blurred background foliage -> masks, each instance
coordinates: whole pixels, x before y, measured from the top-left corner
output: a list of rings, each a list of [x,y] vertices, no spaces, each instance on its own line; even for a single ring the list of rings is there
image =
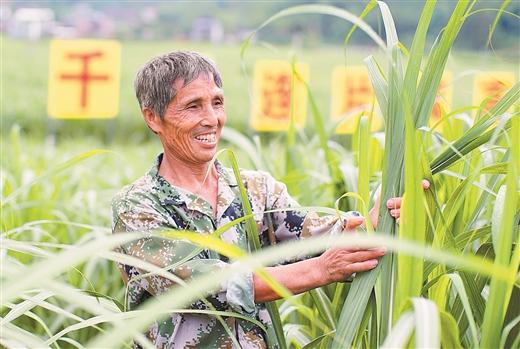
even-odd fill
[[[116,139],[126,142],[136,142],[150,138],[151,134],[143,126],[132,86],[133,78],[138,68],[154,55],[176,49],[190,49],[202,52],[216,60],[222,72],[227,101],[228,125],[252,135],[249,124],[252,70],[255,60],[263,58],[290,59],[309,63],[311,90],[322,114],[328,117],[330,104],[330,81],[333,67],[342,64],[363,65],[362,59],[368,54],[377,53],[373,44],[362,31],[355,31],[346,50],[341,49],[343,40],[351,27],[348,23],[334,17],[317,15],[293,16],[274,22],[257,33],[254,43],[247,52],[244,62],[240,61],[239,46],[243,39],[264,20],[281,9],[308,2],[299,1],[249,2],[212,1],[205,2],[125,2],[123,7],[118,2],[50,1],[3,2],[2,64],[0,68],[3,77],[2,130],[3,136],[15,124],[21,125],[22,132],[40,137],[50,133],[73,138],[85,134],[97,136],[103,141]],[[46,107],[49,39],[56,33],[63,36],[112,38],[121,40],[122,46],[120,112],[115,120],[58,121],[47,118]],[[520,22],[512,14],[520,15],[520,2],[511,2],[498,23],[491,44],[487,45],[489,31],[501,2],[483,1],[476,4],[473,15],[468,18],[454,46],[455,53],[450,58],[447,69],[454,71],[456,80],[454,108],[471,104],[472,76],[476,69],[517,71],[520,57]],[[9,14],[14,15],[20,7],[50,8],[54,13],[55,33],[45,33],[37,40],[21,39],[9,33]],[[389,1],[401,42],[409,47],[423,3],[419,1]],[[454,2],[442,1],[437,4],[427,39],[432,44],[453,9]],[[359,14],[367,3],[363,1],[320,1]],[[384,31],[379,13],[375,10],[365,19],[383,35]],[[215,25],[217,35],[210,35],[203,29]],[[308,128],[313,129],[312,121],[307,117]]]

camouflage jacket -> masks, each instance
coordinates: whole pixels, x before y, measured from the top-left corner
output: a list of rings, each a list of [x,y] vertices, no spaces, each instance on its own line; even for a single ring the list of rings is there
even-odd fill
[[[217,228],[242,216],[243,211],[239,196],[237,183],[232,170],[215,163],[218,175],[218,197],[216,218],[209,203],[194,194],[172,185],[159,175],[158,170],[163,155],[160,155],[151,170],[132,184],[125,187],[115,196],[112,203],[113,215],[113,233],[173,229],[185,229],[209,235]],[[237,341],[242,348],[267,348],[267,337],[261,328],[251,322],[232,316],[220,318],[202,313],[171,313],[166,319],[156,321],[146,333],[147,338],[159,348],[235,348]],[[266,172],[242,170],[241,175],[248,194],[260,235],[260,240],[263,246],[323,233],[340,228],[336,218],[331,216],[320,217],[316,214],[295,211],[273,212],[268,219],[264,211],[273,209],[294,207],[298,204],[290,197],[284,184],[277,181]],[[227,258],[211,250],[204,250],[187,260],[197,246],[185,241],[171,240],[151,235],[121,246],[120,251],[126,254],[154,264],[187,281],[198,275],[223,268],[230,264]],[[211,309],[238,313],[261,322],[272,333],[271,321],[263,304],[255,304],[252,273],[232,278],[213,294],[186,307],[200,310]],[[157,275],[149,274],[142,276],[145,272],[129,265],[119,265],[127,290],[127,305],[130,310],[135,309],[149,298],[159,294],[176,284],[170,280]],[[238,224],[223,233],[221,239],[247,250],[248,244],[244,224]]]

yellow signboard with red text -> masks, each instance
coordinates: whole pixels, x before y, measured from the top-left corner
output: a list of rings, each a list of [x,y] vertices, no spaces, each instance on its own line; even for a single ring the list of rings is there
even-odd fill
[[[436,125],[446,113],[450,111],[452,103],[453,93],[453,75],[451,71],[445,71],[442,76],[438,89],[438,92],[434,103],[430,120],[430,128],[435,126],[437,131],[442,131],[444,124],[444,122],[439,123],[436,127]]]
[[[355,132],[359,119],[362,114],[369,114],[375,102],[375,96],[371,85],[366,67],[362,66],[339,66],[334,68],[332,75],[331,94],[331,119],[336,122],[342,120],[336,128],[336,133],[343,134],[351,134]],[[372,121],[372,131],[376,131],[382,129],[383,121],[381,115],[375,112]]]
[[[284,131],[288,129],[292,114],[297,127],[304,127],[307,109],[307,90],[305,85],[301,80],[308,82],[309,76],[309,69],[307,64],[299,63],[294,66],[298,75],[293,74],[290,62],[275,60],[260,60],[256,62],[254,70],[254,100],[252,110],[251,126],[258,131]]]
[[[50,47],[50,56],[48,94],[48,115],[54,118],[71,119],[100,118],[111,118],[117,115],[119,107],[119,96],[121,49],[119,42],[108,40],[52,40]]]
[[[489,111],[506,92],[512,87],[515,82],[515,76],[513,72],[499,71],[495,71],[491,72],[485,72],[476,74],[474,80],[473,102],[476,106],[485,102],[484,111]]]

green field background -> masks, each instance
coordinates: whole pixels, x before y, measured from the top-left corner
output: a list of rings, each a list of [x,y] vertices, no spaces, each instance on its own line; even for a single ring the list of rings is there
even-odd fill
[[[42,173],[49,168],[77,154],[97,148],[108,149],[110,153],[95,157],[82,166],[71,169],[71,175],[55,178],[61,187],[54,190],[43,188],[52,193],[53,202],[66,212],[77,215],[78,211],[67,196],[67,180],[78,192],[87,191],[96,203],[91,209],[88,220],[97,225],[110,226],[109,202],[118,189],[139,177],[150,167],[162,146],[143,123],[133,89],[133,79],[137,70],[149,59],[158,54],[178,49],[196,50],[216,60],[222,74],[226,99],[227,125],[242,133],[259,146],[258,153],[262,155],[267,170],[290,185],[295,182],[304,189],[312,179],[286,173],[284,153],[279,150],[285,148],[285,133],[257,133],[249,126],[252,71],[256,59],[280,59],[289,60],[293,57],[310,66],[310,90],[323,117],[329,119],[332,69],[338,65],[361,65],[366,55],[373,54],[380,58],[381,53],[374,49],[359,47],[325,46],[312,49],[269,45],[262,42],[252,43],[241,60],[239,44],[210,44],[166,41],[156,42],[122,41],[120,113],[116,118],[105,120],[57,120],[49,118],[46,112],[49,41],[34,42],[15,40],[3,37],[2,42],[2,123],[1,142],[2,168],[8,170],[19,167],[14,173],[25,171],[28,178]],[[453,71],[454,81],[453,109],[472,105],[473,75],[480,71],[504,70],[514,72],[519,70],[514,58],[506,58],[488,51],[484,52],[455,52],[449,59],[447,69]],[[308,112],[305,130],[299,133],[295,150],[309,173],[327,173],[326,163],[320,152],[312,118]],[[333,205],[334,198],[320,195],[306,195],[295,189],[292,194],[304,205]],[[241,146],[224,142],[222,146],[237,151],[240,166],[247,168],[254,167],[249,155]],[[55,218],[55,212],[34,207],[26,222],[50,215]],[[351,141],[350,135],[332,135],[331,139],[349,148]],[[328,125],[331,129],[334,124],[330,121]]]

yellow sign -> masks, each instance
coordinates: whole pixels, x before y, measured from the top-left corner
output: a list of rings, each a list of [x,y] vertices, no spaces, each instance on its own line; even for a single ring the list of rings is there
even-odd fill
[[[332,76],[331,97],[332,101],[331,106],[331,119],[334,121],[342,120],[336,129],[336,133],[343,134],[351,134],[355,132],[361,114],[369,114],[375,101],[375,96],[371,85],[366,67],[362,66],[337,66],[333,71]],[[372,131],[376,131],[382,128],[383,122],[381,115],[374,113],[372,121]]]
[[[101,118],[111,118],[117,116],[119,103],[120,63],[121,50],[119,42],[107,40],[52,40],[50,47],[50,57],[48,95],[48,113],[50,117],[68,119]]]
[[[433,127],[441,118],[446,112],[450,110],[452,102],[453,90],[453,86],[452,82],[453,78],[453,74],[449,71],[445,71],[441,79],[439,86],[438,91],[435,102],[433,106],[430,122],[430,126]],[[444,122],[435,127],[437,131],[442,131]]]
[[[290,123],[291,113],[291,107],[294,117],[296,127],[304,127],[307,109],[307,90],[300,78],[307,83],[309,76],[309,69],[307,64],[299,63],[294,66],[298,76],[292,74],[291,64],[285,61],[271,60],[260,60],[256,62],[254,70],[254,100],[252,110],[252,115],[251,124],[254,129],[260,131],[283,131],[288,129]]]
[[[475,75],[474,84],[474,92],[473,96],[475,105],[480,105],[486,101],[484,111],[489,111],[505,93],[509,89],[512,87],[515,81],[515,77],[512,72],[498,71],[492,72],[480,73]]]

